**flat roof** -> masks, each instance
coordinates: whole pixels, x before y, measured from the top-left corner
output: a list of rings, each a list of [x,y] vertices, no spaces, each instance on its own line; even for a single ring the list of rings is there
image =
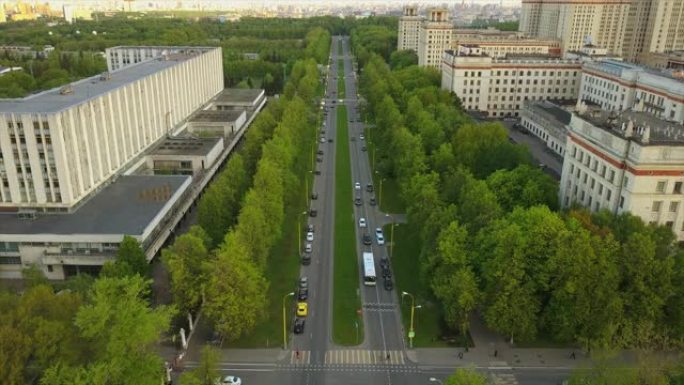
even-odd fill
[[[38,214],[35,219],[21,219],[15,214],[0,214],[0,235],[71,235],[78,234],[99,235],[141,235],[148,226],[169,202],[175,194],[189,185],[190,176],[176,175],[164,176],[130,175],[120,177],[94,196],[75,211],[67,214]]]
[[[264,93],[264,89],[247,89],[229,88],[225,88],[220,94],[216,96],[214,100],[215,102],[231,104],[252,104]]]
[[[211,152],[216,146],[216,145],[224,139],[218,137],[196,138],[185,137],[187,138],[167,138],[157,147],[151,151],[149,155],[205,155]]]
[[[242,110],[200,110],[188,121],[193,122],[233,122],[240,118],[240,116],[245,112]]]
[[[561,124],[566,125],[570,123],[572,115],[570,112],[550,102],[546,101],[538,101],[530,103],[530,107],[545,114],[548,118],[552,118]]]
[[[64,87],[59,87],[18,99],[0,99],[0,113],[51,113],[60,111],[98,97],[128,84],[144,78],[171,67],[212,49],[219,49],[214,47],[194,47],[183,54],[176,53],[167,60],[161,58],[145,61],[110,72],[107,80],[101,80],[105,76],[99,75],[77,81],[69,84],[73,92],[63,95],[59,93]]]
[[[621,137],[625,138],[625,129],[630,120],[632,121],[634,132],[632,138],[639,141],[643,145],[684,145],[684,125],[658,118],[649,113],[639,111],[627,110],[620,113],[613,111],[600,110],[594,109],[578,115],[583,119],[591,122],[594,126],[599,127]],[[648,143],[643,143],[642,139],[643,131],[648,127],[649,129],[649,139]]]

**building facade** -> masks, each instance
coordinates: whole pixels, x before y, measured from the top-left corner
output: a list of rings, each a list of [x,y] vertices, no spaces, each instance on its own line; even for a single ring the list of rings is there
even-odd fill
[[[145,150],[223,89],[223,78],[221,49],[211,47],[181,51],[110,73],[76,82],[59,89],[55,89],[21,99],[8,99],[0,101],[0,209],[6,210],[57,211],[69,211],[87,196],[97,191],[131,162],[135,161]]]
[[[403,9],[403,16],[399,18],[398,35],[398,50],[412,50],[417,53],[419,44],[420,34],[420,30],[423,19],[418,13],[418,10],[416,6],[405,6]]]
[[[657,52],[643,53],[640,55],[639,62],[646,66],[657,69],[670,69],[678,71],[684,71],[684,50],[680,50],[678,51],[674,51],[658,53]]]
[[[672,229],[678,240],[684,240],[684,194],[684,126],[659,119],[645,112],[628,110],[621,113],[613,111],[581,111],[571,117],[560,187],[560,199],[562,207],[568,207],[575,203],[581,204],[594,212],[605,208],[615,214],[629,212],[642,218],[645,222],[665,225]]]
[[[466,110],[486,112],[489,117],[519,116],[520,112],[524,107],[525,101],[545,100],[550,99],[571,100],[576,98],[580,83],[582,65],[580,61],[542,57],[514,57],[503,59],[496,59],[483,54],[479,46],[460,46],[458,51],[446,51],[443,56],[442,71],[442,88],[455,93],[460,99],[463,106]]]
[[[631,0],[522,0],[522,12],[519,29],[527,35],[545,38],[556,38],[562,40],[562,53],[573,50],[578,50],[587,43],[587,37],[591,38],[592,42],[607,49],[609,53],[620,55],[623,51],[623,44],[630,7]]]
[[[560,106],[548,101],[528,101],[524,103],[524,107],[520,114],[521,118],[520,123],[523,129],[536,136],[545,143],[547,148],[562,157],[565,155],[565,150],[567,135],[567,126],[570,122],[572,114],[569,110],[565,109]]]
[[[477,30],[469,29],[454,29],[452,35],[452,43],[450,49],[457,50],[459,45],[477,45],[481,47],[483,54],[497,58],[503,58],[509,55],[541,55],[559,57],[561,56],[560,40],[556,39],[530,38],[519,32],[503,31],[492,29]]]
[[[623,111],[641,105],[640,109],[659,118],[680,123],[684,122],[684,80],[672,76],[665,72],[654,71],[638,65],[612,60],[605,60],[585,63],[582,72],[582,85],[578,98],[582,100],[593,102],[610,111]]]
[[[448,10],[439,8],[428,9],[428,18],[422,21],[420,29],[418,51],[418,64],[421,66],[433,67],[439,69],[442,58],[443,52],[451,47],[453,25],[449,20]]]

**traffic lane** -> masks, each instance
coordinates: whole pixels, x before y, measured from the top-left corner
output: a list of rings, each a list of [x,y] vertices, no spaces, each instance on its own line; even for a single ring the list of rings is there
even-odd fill
[[[316,377],[316,381],[310,381],[309,385],[350,385],[389,384],[387,372],[371,368],[340,368],[336,370],[330,370],[323,372],[317,372],[321,375]]]

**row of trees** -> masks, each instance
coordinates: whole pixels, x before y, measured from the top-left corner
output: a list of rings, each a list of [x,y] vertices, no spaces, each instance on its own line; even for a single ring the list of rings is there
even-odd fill
[[[489,327],[513,339],[532,340],[543,334],[564,342],[579,342],[587,349],[598,347],[658,347],[681,343],[684,336],[684,296],[682,255],[675,246],[673,233],[665,227],[647,226],[639,218],[626,214],[615,216],[605,211],[592,215],[580,209],[557,213],[557,184],[538,169],[534,168],[527,150],[509,142],[505,129],[496,123],[474,124],[461,113],[453,96],[439,90],[431,73],[414,67],[392,71],[381,57],[373,56],[364,68],[361,82],[362,91],[368,102],[367,115],[376,122],[373,137],[378,145],[378,167],[382,174],[397,179],[412,228],[421,229],[422,244],[421,263],[423,280],[442,303],[447,324],[465,334],[471,312],[480,309]]]
[[[100,277],[96,280],[88,276],[80,276],[58,287],[51,286],[38,269],[27,269],[25,282],[30,286],[20,295],[9,291],[0,291],[0,306],[3,316],[0,320],[0,383],[10,385],[40,382],[42,384],[159,384],[163,371],[162,361],[154,348],[162,333],[166,331],[175,308],[160,306],[153,309],[150,305],[150,283],[146,278],[148,266],[143,251],[135,239],[126,236],[119,250],[116,262],[106,264]]]

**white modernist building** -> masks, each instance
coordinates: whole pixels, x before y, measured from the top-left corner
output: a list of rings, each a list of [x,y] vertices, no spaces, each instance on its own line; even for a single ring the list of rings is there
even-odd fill
[[[526,101],[524,107],[520,114],[521,119],[520,124],[522,128],[541,139],[550,150],[562,157],[565,155],[565,148],[567,137],[567,126],[570,122],[572,114],[569,110],[549,101],[544,100],[542,101]]]
[[[553,99],[571,100],[576,98],[580,83],[581,63],[577,60],[542,57],[531,57],[523,56],[498,59],[485,55],[479,46],[459,46],[458,51],[445,51],[442,64],[442,89],[454,92],[460,99],[463,106],[466,110],[486,112],[490,117],[518,116],[526,101]]]
[[[114,71],[21,99],[0,100],[0,209],[9,210],[54,211],[69,211],[83,199],[98,190],[125,167],[136,160],[144,151],[213,97],[223,90],[222,54],[220,48],[188,48]]]
[[[423,18],[418,13],[417,6],[405,6],[403,9],[403,16],[399,18],[398,35],[398,50],[413,50],[414,52],[418,52],[420,29]]]
[[[631,108],[638,104],[643,105],[640,109],[662,119],[684,123],[684,80],[672,76],[666,72],[652,70],[633,64],[612,60],[585,63],[583,68],[582,83],[578,98],[587,101],[591,101],[599,105],[604,109],[614,111],[623,111]]]
[[[627,110],[623,112],[588,110],[581,107],[579,113],[572,116],[569,129],[560,187],[560,200],[563,207],[578,203],[594,211],[606,209],[614,213],[630,212],[642,218],[645,222],[665,225],[673,230],[679,241],[684,240],[684,187],[684,126],[656,118],[647,112]]]
[[[428,18],[421,23],[419,36],[418,51],[418,64],[421,66],[433,67],[439,69],[442,58],[443,52],[451,47],[453,25],[449,20],[448,10],[440,8],[428,9]]]

